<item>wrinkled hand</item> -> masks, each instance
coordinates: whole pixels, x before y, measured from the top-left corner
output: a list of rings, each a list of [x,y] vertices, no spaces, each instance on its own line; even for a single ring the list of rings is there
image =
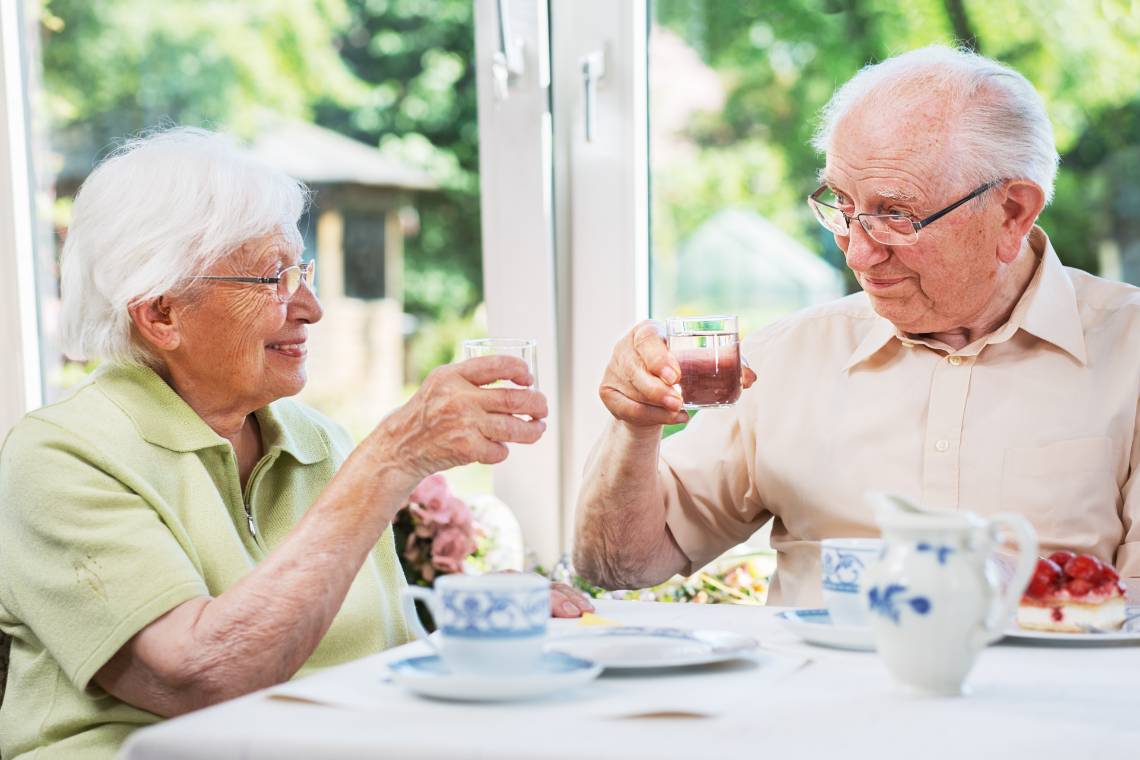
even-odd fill
[[[503,461],[508,455],[507,442],[535,443],[546,429],[547,401],[543,393],[525,388],[484,388],[480,386],[505,379],[523,387],[534,383],[525,362],[515,356],[485,356],[439,367],[432,371],[409,401],[382,421],[374,432],[395,462],[416,481],[430,474],[473,462],[492,464]],[[521,419],[514,415],[525,415],[531,419]]]
[[[680,378],[680,366],[667,348],[664,325],[659,321],[647,320],[638,324],[617,343],[605,371],[599,392],[602,401],[614,417],[635,426],[655,426],[688,422],[688,416],[682,409],[682,396],[676,385]],[[747,389],[756,381],[756,375],[742,358],[742,386]]]
[[[553,617],[566,618],[573,618],[580,617],[584,612],[594,612],[594,607],[586,596],[563,583],[551,583],[551,611]]]

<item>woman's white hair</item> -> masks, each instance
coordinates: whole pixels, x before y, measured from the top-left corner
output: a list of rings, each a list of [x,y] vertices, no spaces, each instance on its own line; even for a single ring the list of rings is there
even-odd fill
[[[968,50],[935,45],[914,50],[863,68],[834,94],[822,111],[820,124],[813,139],[813,146],[822,153],[829,150],[838,124],[858,106],[886,106],[903,112],[935,100],[945,105],[949,114],[955,166],[947,167],[947,172],[979,185],[990,180],[1027,179],[1042,187],[1047,204],[1051,200],[1059,157],[1056,150],[1052,126],[1040,96],[1028,80],[1012,68]]]
[[[128,307],[186,287],[187,280],[252,239],[280,231],[300,248],[297,224],[309,198],[304,184],[258,161],[229,136],[200,129],[179,127],[142,135],[123,144],[98,165],[82,185],[74,201],[72,218],[62,253],[60,334],[65,352],[74,358],[96,358],[122,363],[155,364],[154,355],[134,337]]]

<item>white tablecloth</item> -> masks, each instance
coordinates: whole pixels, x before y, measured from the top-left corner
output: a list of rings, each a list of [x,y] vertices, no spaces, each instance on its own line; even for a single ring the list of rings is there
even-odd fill
[[[418,652],[422,644],[413,644],[333,669],[285,687],[288,692],[343,697],[341,706],[272,697],[273,688],[136,732],[123,750],[124,760],[256,758],[520,758],[838,758],[1036,758],[1123,758],[1140,756],[1140,646],[1083,648],[997,645],[982,653],[969,679],[970,695],[956,698],[918,696],[894,685],[875,654],[822,649],[802,644],[780,626],[773,608],[609,601],[598,604],[600,614],[626,624],[728,629],[755,635],[766,649],[758,666],[727,666],[643,677],[607,676],[579,691],[529,703],[471,705],[423,700],[385,683],[386,662]],[[626,717],[611,705],[629,703],[632,689],[651,710],[688,704],[695,716]]]

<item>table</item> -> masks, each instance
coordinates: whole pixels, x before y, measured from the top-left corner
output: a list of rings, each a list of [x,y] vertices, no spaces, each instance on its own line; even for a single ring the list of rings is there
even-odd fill
[[[773,618],[778,609],[750,606],[673,604],[626,601],[600,601],[598,613],[626,624],[718,628],[754,634],[774,656],[797,655],[811,661],[773,683],[739,670],[723,677],[726,707],[713,717],[600,718],[591,708],[591,688],[614,684],[650,695],[699,693],[710,673],[676,673],[639,679],[604,677],[578,692],[529,703],[472,705],[427,701],[401,692],[390,709],[376,712],[270,698],[270,689],[149,727],[134,734],[120,756],[125,760],[348,758],[520,758],[805,758],[1060,758],[1124,758],[1140,752],[1140,646],[1073,648],[1000,644],[983,651],[968,681],[972,694],[961,698],[920,696],[896,686],[875,654],[817,648],[799,642]],[[424,644],[414,643],[312,676],[328,687],[379,683],[388,661],[421,652]]]

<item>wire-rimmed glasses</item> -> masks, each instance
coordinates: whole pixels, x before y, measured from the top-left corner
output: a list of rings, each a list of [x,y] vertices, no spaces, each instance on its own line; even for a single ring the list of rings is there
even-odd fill
[[[221,281],[258,284],[275,284],[277,288],[277,296],[280,302],[289,302],[303,283],[312,289],[315,278],[316,261],[311,260],[279,270],[278,276],[270,277],[240,276],[217,276],[201,275],[190,278],[197,280]]]
[[[885,245],[904,246],[915,244],[922,229],[998,184],[1001,180],[995,180],[980,186],[964,197],[921,220],[916,220],[905,214],[876,214],[864,213],[849,215],[825,197],[829,194],[834,195],[834,191],[827,185],[821,186],[808,197],[807,201],[817,220],[824,228],[841,237],[847,237],[850,233],[850,221],[856,219],[870,238]]]

